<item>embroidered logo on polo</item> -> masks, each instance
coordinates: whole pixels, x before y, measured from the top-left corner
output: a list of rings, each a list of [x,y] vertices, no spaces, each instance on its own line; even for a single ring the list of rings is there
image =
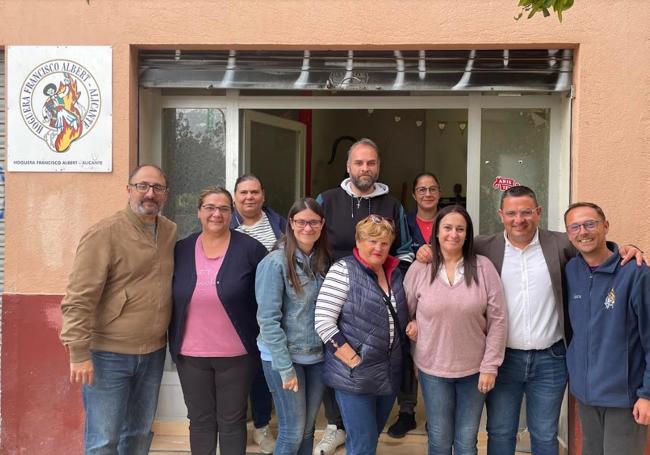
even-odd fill
[[[31,132],[45,142],[52,151],[60,153],[67,152],[73,143],[89,133],[98,120],[101,108],[101,96],[98,84],[93,75],[79,63],[69,60],[59,59],[42,63],[31,71],[23,83],[20,93],[20,108],[23,120]]]
[[[615,303],[615,297],[616,299],[615,293],[613,287],[609,292],[604,302],[604,305],[606,309],[611,309],[614,307]]]

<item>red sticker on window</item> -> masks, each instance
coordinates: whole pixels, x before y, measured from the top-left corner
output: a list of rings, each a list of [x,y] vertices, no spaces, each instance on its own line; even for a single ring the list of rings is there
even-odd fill
[[[499,176],[497,176],[494,181],[492,185],[493,188],[501,191],[505,191],[510,188],[516,186],[520,186],[520,184],[517,180],[510,178]]]

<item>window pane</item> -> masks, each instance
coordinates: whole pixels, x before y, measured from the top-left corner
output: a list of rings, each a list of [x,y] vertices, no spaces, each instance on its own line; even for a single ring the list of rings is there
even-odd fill
[[[481,139],[480,207],[480,232],[486,234],[501,232],[503,227],[496,214],[499,207],[502,191],[509,183],[511,179],[534,190],[537,196],[539,205],[546,207],[548,196],[550,121],[550,109],[482,109]],[[547,212],[543,210],[540,226],[545,228],[547,224]]]
[[[221,109],[163,109],[163,150],[162,165],[169,178],[170,194],[164,214],[178,224],[178,238],[183,238],[200,228],[197,217],[197,198],[202,189],[210,185],[225,186],[225,115]]]

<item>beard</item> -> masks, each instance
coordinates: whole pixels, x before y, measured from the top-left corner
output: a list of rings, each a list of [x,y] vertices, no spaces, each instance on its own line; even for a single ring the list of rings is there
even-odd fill
[[[351,183],[359,190],[364,192],[367,191],[373,187],[376,181],[376,176],[374,176],[369,174],[365,174],[357,177],[355,176],[350,176]]]
[[[136,201],[131,200],[130,203],[131,208],[136,214],[144,216],[157,216],[165,204],[154,199],[143,199]],[[144,205],[147,202],[154,204],[148,207]]]

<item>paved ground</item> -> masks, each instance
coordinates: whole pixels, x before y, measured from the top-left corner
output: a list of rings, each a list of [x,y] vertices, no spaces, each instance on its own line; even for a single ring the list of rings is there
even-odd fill
[[[413,432],[409,434],[404,438],[399,440],[388,437],[385,433],[381,435],[377,455],[413,455],[426,454],[426,448],[427,440],[423,430],[419,428]],[[162,435],[156,434],[152,446],[151,455],[181,455],[190,454],[189,447],[189,441],[187,435]],[[485,433],[479,433],[479,455],[486,455],[485,442]],[[249,444],[247,451],[249,455],[258,454],[260,453],[255,445]],[[335,455],[345,455],[344,448],[340,448]],[[317,430],[317,440],[320,440],[321,432]],[[529,452],[517,452],[517,455],[524,455]]]

